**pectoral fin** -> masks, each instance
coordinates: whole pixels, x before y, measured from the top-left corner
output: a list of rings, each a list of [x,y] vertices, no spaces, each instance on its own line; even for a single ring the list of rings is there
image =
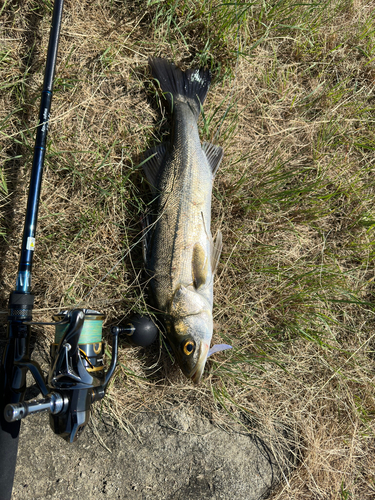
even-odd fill
[[[192,265],[192,275],[194,286],[197,289],[206,283],[207,279],[208,271],[208,261],[205,250],[203,248],[200,243],[196,243],[193,248]]]

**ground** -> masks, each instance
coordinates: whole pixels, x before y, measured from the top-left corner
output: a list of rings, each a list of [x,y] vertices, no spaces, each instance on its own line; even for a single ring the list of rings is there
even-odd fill
[[[272,487],[276,487],[282,476],[280,468],[271,451],[262,441],[243,431],[226,430],[212,423],[200,414],[200,408],[178,407],[170,410],[140,413],[128,422],[129,431],[115,427],[111,421],[105,423],[95,417],[78,441],[71,445],[54,435],[48,425],[48,416],[31,417],[23,423],[13,494],[14,500],[49,499],[66,500],[79,497],[104,499],[155,500],[201,500],[205,499],[220,500],[256,500],[268,497]]]

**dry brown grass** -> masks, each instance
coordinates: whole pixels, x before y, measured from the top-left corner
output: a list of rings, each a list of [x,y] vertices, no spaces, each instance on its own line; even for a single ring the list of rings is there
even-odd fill
[[[121,348],[119,371],[102,406],[125,425],[130,414],[144,407],[196,404],[223,425],[229,425],[232,417],[251,425],[254,431],[274,443],[281,440],[296,454],[297,465],[274,499],[370,499],[375,497],[374,384],[374,254],[373,250],[374,204],[374,60],[375,42],[374,3],[364,0],[294,6],[287,0],[274,6],[258,2],[236,21],[234,7],[220,7],[220,2],[184,2],[170,3],[98,1],[65,4],[33,272],[33,289],[37,299],[35,318],[48,320],[57,309],[81,304],[105,311],[108,325],[120,322],[132,310],[147,311],[147,293],[141,276],[140,221],[147,189],[137,168],[137,156],[168,130],[168,118],[149,83],[146,59],[152,54],[174,59],[185,67],[207,61],[218,75],[205,104],[206,122],[201,122],[202,138],[216,141],[225,148],[225,161],[217,177],[213,203],[213,231],[221,227],[224,237],[224,249],[215,286],[215,342],[225,340],[234,346],[233,352],[216,356],[199,388],[188,383],[163,349]],[[2,47],[0,108],[2,171],[7,182],[0,225],[4,230],[1,273],[3,309],[15,282],[18,253],[50,21],[49,4],[29,0],[4,3],[0,36]],[[281,439],[279,429],[288,429]]]

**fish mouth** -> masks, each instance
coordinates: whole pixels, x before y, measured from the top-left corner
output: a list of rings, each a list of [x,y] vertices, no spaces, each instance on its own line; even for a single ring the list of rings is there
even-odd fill
[[[209,344],[205,343],[206,342],[201,342],[199,356],[198,355],[198,360],[195,367],[193,372],[189,375],[194,383],[197,384],[200,382],[203,373],[207,358],[207,356],[209,349]]]

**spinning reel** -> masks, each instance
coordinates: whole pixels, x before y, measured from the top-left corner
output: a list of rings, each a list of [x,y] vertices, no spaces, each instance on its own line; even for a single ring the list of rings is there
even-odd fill
[[[14,422],[34,413],[45,411],[50,412],[50,425],[53,431],[70,443],[75,442],[89,420],[92,403],[103,398],[107,387],[115,371],[118,353],[118,339],[120,334],[125,334],[134,345],[148,346],[156,339],[158,331],[154,323],[147,317],[135,315],[125,327],[111,327],[112,341],[112,358],[107,372],[104,371],[104,353],[105,345],[102,338],[102,327],[104,315],[97,311],[86,309],[77,309],[70,311],[63,311],[54,316],[55,323],[35,323],[25,320],[16,322],[17,333],[22,335],[22,330],[29,329],[32,324],[55,324],[55,340],[50,349],[51,363],[46,381],[39,365],[23,355],[13,366],[13,391],[22,379],[25,385],[26,372],[30,371],[41,393],[44,398],[25,402],[11,403],[5,407],[4,416],[7,422]],[[11,315],[22,316],[28,309],[19,309],[20,294],[13,293],[9,302],[12,306],[12,296],[16,295],[17,305],[10,310]],[[30,295],[22,295],[24,299],[30,299]]]

